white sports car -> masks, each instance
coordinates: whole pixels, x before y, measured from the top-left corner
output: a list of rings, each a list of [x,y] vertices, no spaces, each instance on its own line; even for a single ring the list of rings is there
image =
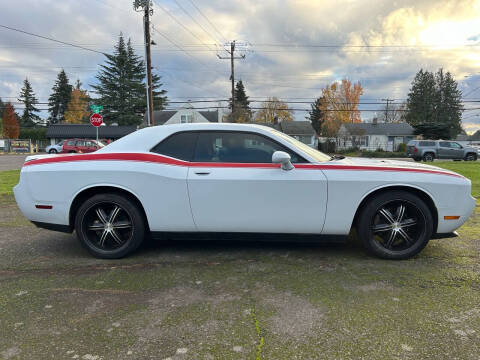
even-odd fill
[[[262,125],[208,124],[181,124],[152,127],[139,130],[93,153],[57,156],[43,155],[28,157],[22,169],[19,184],[14,188],[15,198],[23,214],[38,227],[70,232],[75,229],[80,242],[95,256],[105,258],[120,258],[135,250],[149,233],[153,237],[163,234],[199,235],[226,239],[254,233],[254,238],[322,239],[330,241],[343,241],[354,226],[368,250],[380,257],[392,259],[406,259],[422,251],[431,237],[448,237],[469,218],[475,206],[475,200],[471,195],[471,181],[459,174],[432,166],[398,161],[330,157],[278,131]]]

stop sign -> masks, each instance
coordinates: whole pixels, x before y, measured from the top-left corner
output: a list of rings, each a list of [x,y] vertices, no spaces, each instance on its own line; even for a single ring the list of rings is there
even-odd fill
[[[90,123],[95,127],[100,127],[103,122],[103,118],[100,114],[96,113],[95,113],[91,115],[90,119]]]

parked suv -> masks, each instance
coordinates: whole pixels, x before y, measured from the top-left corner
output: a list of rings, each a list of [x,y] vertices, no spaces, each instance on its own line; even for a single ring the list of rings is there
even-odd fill
[[[449,159],[471,161],[477,160],[477,148],[463,146],[454,141],[436,140],[412,140],[408,142],[406,150],[407,155],[417,161],[432,161],[436,158],[441,159]]]
[[[86,153],[93,152],[104,146],[100,141],[93,140],[87,139],[69,139],[64,142],[62,149],[62,153]]]

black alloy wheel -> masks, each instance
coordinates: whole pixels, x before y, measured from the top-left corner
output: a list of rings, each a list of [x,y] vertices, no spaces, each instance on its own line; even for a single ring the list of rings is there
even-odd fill
[[[142,214],[134,202],[127,198],[117,194],[102,194],[96,195],[86,201],[77,212],[75,224],[77,235],[83,246],[96,257],[105,258],[120,258],[134,251],[140,244],[143,240],[145,231],[145,221]]]
[[[423,200],[415,195],[405,191],[393,191],[378,195],[371,200],[363,210],[359,218],[358,229],[359,227],[359,234],[368,250],[377,256],[388,259],[406,259],[415,255],[423,249],[427,244],[433,231],[433,218],[430,210]]]

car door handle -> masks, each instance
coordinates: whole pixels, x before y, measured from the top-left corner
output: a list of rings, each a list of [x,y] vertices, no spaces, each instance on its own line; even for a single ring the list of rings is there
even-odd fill
[[[210,173],[211,172],[201,171],[195,171],[194,173],[197,175],[202,175],[200,176],[205,175],[209,175]]]

